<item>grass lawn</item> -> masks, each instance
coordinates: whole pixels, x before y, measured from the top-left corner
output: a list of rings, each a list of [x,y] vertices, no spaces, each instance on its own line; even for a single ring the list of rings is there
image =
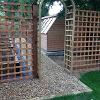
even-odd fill
[[[66,96],[56,97],[49,100],[92,100],[91,94],[87,93],[83,93],[83,94],[74,95]]]
[[[83,75],[82,75],[80,80],[88,86],[93,90],[92,94],[93,100],[100,100],[100,71],[96,71],[94,72],[90,72]]]
[[[64,96],[59,97],[55,97],[55,98],[49,100],[100,100],[100,71],[94,71],[96,72],[91,72],[81,75],[81,76],[80,80],[92,89],[94,91],[91,93],[84,93],[76,95]]]

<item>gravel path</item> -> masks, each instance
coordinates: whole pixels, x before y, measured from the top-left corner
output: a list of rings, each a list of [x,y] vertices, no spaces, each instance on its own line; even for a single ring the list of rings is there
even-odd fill
[[[13,82],[1,83],[0,84],[0,100],[28,100],[32,98],[34,98],[31,100],[38,100],[37,96],[38,97],[47,97],[55,95],[74,94],[72,93],[75,93],[88,92],[92,91],[89,88],[79,81],[73,76],[68,75],[66,71],[61,67],[52,61],[51,59],[44,55],[42,55],[42,59],[41,64],[42,62],[41,70],[41,74],[40,72],[41,77],[39,78],[42,80],[37,79],[29,80],[25,80]]]
[[[50,56],[51,59],[59,65],[63,67],[65,67],[64,60],[64,56]]]

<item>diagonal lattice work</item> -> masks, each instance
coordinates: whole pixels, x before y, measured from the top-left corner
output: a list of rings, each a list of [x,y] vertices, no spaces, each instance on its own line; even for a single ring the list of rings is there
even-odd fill
[[[0,80],[1,82],[4,81],[22,79],[27,79],[31,78],[35,75],[37,75],[37,38],[37,22],[36,13],[37,7],[33,5],[25,4],[17,4],[12,2],[10,3],[4,2],[0,2],[0,7],[1,5],[0,12]]]
[[[82,10],[76,10],[75,13],[75,17],[73,17],[73,13],[70,11],[66,16],[66,42],[65,47],[66,47],[65,51],[66,59],[66,64],[67,68],[71,71],[88,71],[93,70],[100,69],[100,12],[96,11]],[[72,15],[72,19],[71,17]]]

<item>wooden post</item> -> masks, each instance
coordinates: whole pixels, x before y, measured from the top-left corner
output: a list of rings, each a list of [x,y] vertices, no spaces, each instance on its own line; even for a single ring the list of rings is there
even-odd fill
[[[37,36],[38,32],[37,31],[37,27],[38,17],[37,19],[38,6],[36,5],[32,5],[32,13],[33,11],[32,15],[33,21],[32,19],[33,23],[33,32],[32,37],[33,35],[32,42],[33,40],[32,47],[33,48],[32,50],[33,56],[32,54],[33,62],[33,77],[38,78],[39,77],[38,74],[38,51],[37,38],[38,34]]]

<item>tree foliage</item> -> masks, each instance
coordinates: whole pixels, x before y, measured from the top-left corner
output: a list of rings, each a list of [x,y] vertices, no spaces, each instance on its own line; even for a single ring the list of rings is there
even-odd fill
[[[75,3],[77,8],[80,9],[93,10],[95,10],[100,11],[100,0],[73,0]],[[53,5],[53,2],[58,1],[62,1],[60,0],[44,0],[42,7],[42,16],[44,16],[48,15],[48,13],[50,5]],[[5,0],[8,2],[12,2],[19,3],[24,4],[22,3],[31,4],[37,4],[38,1],[42,1],[40,0]],[[67,5],[69,1],[70,3],[70,0],[66,0],[65,2]],[[19,9],[16,5],[14,8],[15,9]],[[62,15],[64,13],[64,9],[61,13]],[[22,9],[26,9],[23,7],[19,8]],[[8,8],[9,9],[11,9],[10,5]],[[2,1],[4,0],[0,0],[0,2]],[[0,8],[1,9],[2,9],[1,5]],[[11,13],[7,14],[10,15],[10,14]]]
[[[84,10],[89,10],[100,11],[100,0],[73,0],[75,3],[76,8]],[[52,6],[53,2],[58,1],[62,1],[60,0],[44,0],[44,2],[42,8],[42,16],[48,15],[48,11],[50,6],[51,4]],[[66,0],[65,3],[66,5],[72,2],[70,0]],[[64,15],[64,9],[63,7],[63,11],[61,11],[59,15],[62,16]]]
[[[74,0],[77,8],[82,9],[91,10],[100,11],[100,0]]]

